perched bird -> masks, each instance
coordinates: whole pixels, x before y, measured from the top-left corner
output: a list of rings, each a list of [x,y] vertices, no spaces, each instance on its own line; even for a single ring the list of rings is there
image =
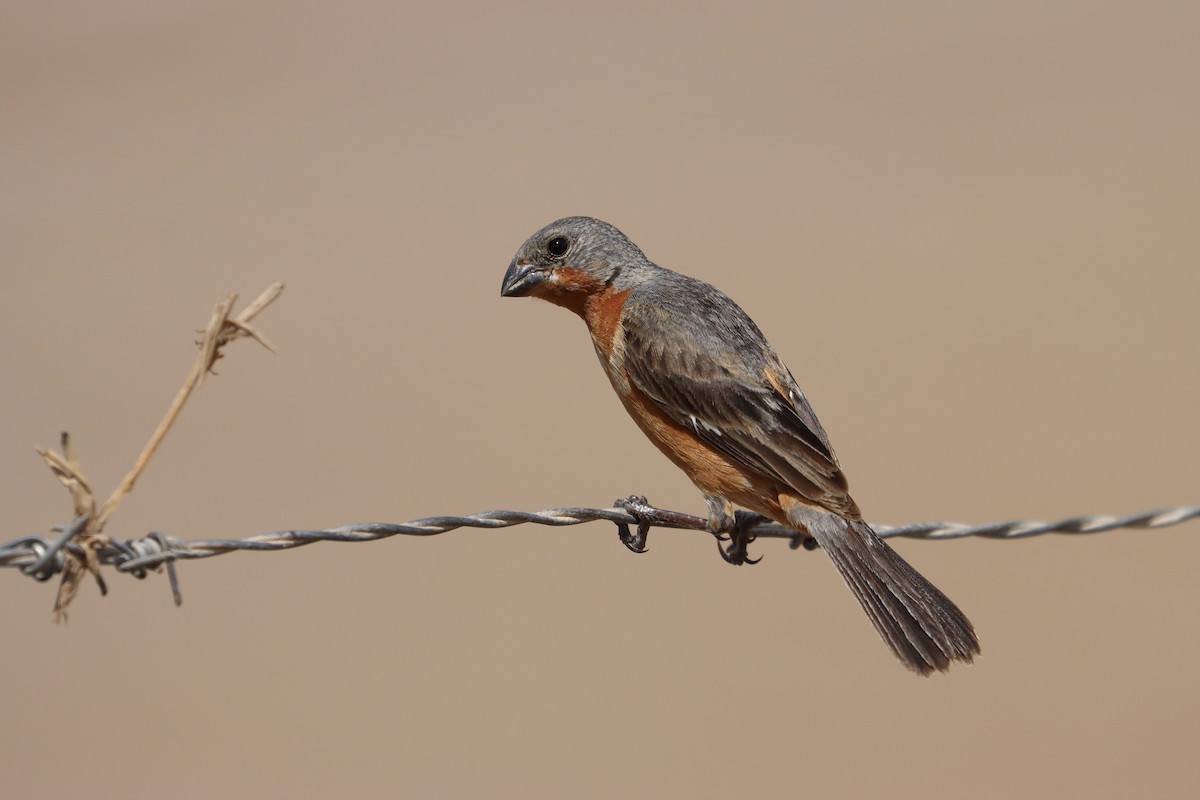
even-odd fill
[[[585,321],[602,366],[629,414],[652,442],[693,481],[707,499],[709,531],[732,537],[725,559],[743,564],[750,533],[734,511],[734,505],[809,534],[828,554],[887,644],[907,667],[921,674],[946,670],[952,661],[970,662],[980,649],[972,624],[946,596],[908,564],[864,522],[824,430],[794,378],[753,321],[733,300],[707,283],[656,265],[615,226],[590,217],[567,217],[535,232],[518,250],[503,279],[501,294],[506,297],[534,296],[571,310]]]

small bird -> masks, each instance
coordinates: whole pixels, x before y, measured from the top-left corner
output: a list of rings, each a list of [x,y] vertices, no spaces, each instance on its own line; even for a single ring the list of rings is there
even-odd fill
[[[826,551],[888,646],[909,669],[921,674],[947,670],[952,661],[971,662],[980,649],[972,624],[956,605],[896,553],[864,522],[822,425],[791,374],[751,318],[731,299],[709,284],[656,265],[615,226],[593,218],[578,216],[559,219],[533,234],[518,250],[504,277],[500,294],[505,297],[534,296],[571,310],[585,321],[601,364],[625,408],[646,436],[695,483],[707,501],[709,531],[732,542],[722,553],[731,563],[744,563],[753,524],[765,517],[808,534]],[[734,504],[761,516],[748,519],[734,513]]]

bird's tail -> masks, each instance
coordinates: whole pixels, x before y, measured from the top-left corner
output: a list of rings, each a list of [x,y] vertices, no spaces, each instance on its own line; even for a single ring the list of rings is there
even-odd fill
[[[797,504],[787,509],[788,521],[799,529],[807,530],[828,554],[887,644],[907,667],[923,675],[948,669],[952,661],[971,662],[981,649],[972,624],[953,602],[912,567],[865,523]]]

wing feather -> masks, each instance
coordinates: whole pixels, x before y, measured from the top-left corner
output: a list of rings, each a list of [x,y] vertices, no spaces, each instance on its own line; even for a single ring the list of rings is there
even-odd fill
[[[731,461],[752,472],[791,487],[807,499],[841,513],[858,514],[846,490],[846,482],[825,433],[803,393],[757,327],[734,302],[706,283],[671,272],[668,286],[656,286],[650,302],[636,292],[628,299],[622,315],[624,365],[632,384],[656,402],[663,411]]]

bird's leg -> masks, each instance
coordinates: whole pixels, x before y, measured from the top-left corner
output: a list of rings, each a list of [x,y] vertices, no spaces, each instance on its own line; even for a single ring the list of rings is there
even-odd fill
[[[732,504],[724,497],[706,495],[709,512],[708,530],[717,538],[719,553],[726,562],[734,565],[757,564],[762,558],[752,559],[748,557],[748,544],[754,540],[752,529],[767,519],[761,515],[745,511],[734,511]],[[723,546],[723,542],[729,542],[728,546]]]

